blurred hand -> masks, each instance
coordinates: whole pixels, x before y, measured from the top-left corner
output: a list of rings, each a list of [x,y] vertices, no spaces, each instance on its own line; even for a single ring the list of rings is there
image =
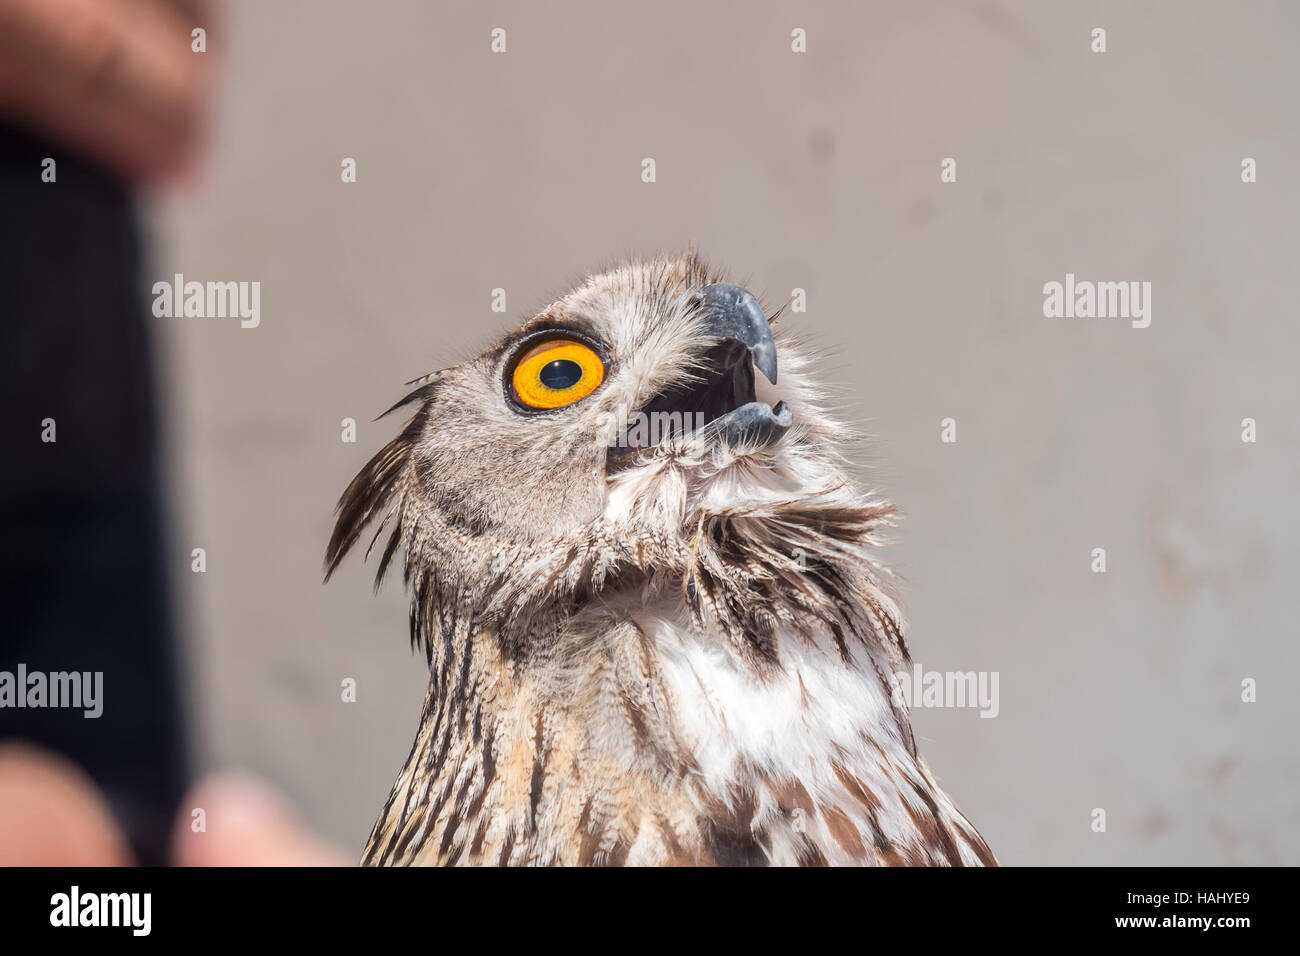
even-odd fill
[[[74,766],[59,756],[27,744],[0,743],[0,866],[119,866],[133,863],[128,845],[92,782]],[[286,802],[263,784],[241,775],[216,775],[199,784],[182,803],[173,833],[173,862],[184,866],[313,866],[348,865],[354,861],[304,828]],[[204,831],[193,831],[193,809],[203,809]]]
[[[131,864],[131,852],[98,791],[86,775],[62,757],[30,745],[9,742],[0,744],[0,866],[117,866]]]
[[[89,155],[118,175],[131,180],[176,174],[186,169],[196,150],[208,54],[191,52],[191,30],[211,26],[199,14],[199,4],[153,0],[0,0],[0,119],[15,120]]]
[[[341,852],[305,829],[287,802],[267,786],[248,776],[232,774],[212,776],[194,788],[184,801],[176,822],[173,841],[173,863],[183,866],[337,866],[354,864]],[[193,832],[193,808],[203,808],[205,819],[205,832]]]

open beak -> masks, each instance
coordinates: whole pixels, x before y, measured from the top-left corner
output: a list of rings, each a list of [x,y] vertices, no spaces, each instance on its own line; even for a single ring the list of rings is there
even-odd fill
[[[695,293],[688,304],[700,311],[706,331],[717,341],[702,356],[702,369],[695,380],[663,391],[640,410],[638,427],[627,429],[609,452],[609,464],[615,468],[631,462],[637,452],[685,433],[697,432],[710,441],[756,449],[774,444],[792,426],[792,414],[784,401],[772,406],[755,400],[755,367],[774,385],[778,374],[776,346],[766,317],[753,295],[738,285],[718,282]]]
[[[707,327],[718,339],[735,341],[745,346],[754,365],[773,385],[777,384],[778,368],[776,349],[768,321],[755,297],[742,287],[729,283],[718,283],[706,287],[693,297],[694,302],[707,318]]]

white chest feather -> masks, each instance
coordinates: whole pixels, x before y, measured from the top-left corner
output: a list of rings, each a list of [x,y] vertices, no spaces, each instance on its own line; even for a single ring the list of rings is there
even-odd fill
[[[746,804],[751,830],[763,833],[770,863],[805,862],[814,848],[817,859],[833,863],[892,862],[978,862],[986,848],[908,746],[907,716],[894,708],[863,644],[851,640],[846,661],[828,634],[778,634],[778,666],[762,677],[738,658],[722,638],[693,631],[682,621],[665,616],[642,621],[658,652],[658,669],[677,735],[690,750],[697,765],[696,785],[706,803]]]
[[[869,739],[879,737],[888,745],[894,718],[885,692],[860,647],[851,662],[844,662],[830,640],[821,635],[811,639],[794,633],[778,635],[779,666],[761,678],[721,640],[692,633],[683,624],[660,618],[651,631],[660,653],[659,664],[680,733],[692,744],[706,788],[719,795],[754,771],[768,778],[805,780],[811,792],[838,762],[868,760]]]

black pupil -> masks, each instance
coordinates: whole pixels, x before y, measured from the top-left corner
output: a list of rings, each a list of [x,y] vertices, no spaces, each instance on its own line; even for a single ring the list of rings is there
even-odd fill
[[[542,368],[539,374],[539,378],[542,384],[553,390],[561,390],[569,388],[575,385],[581,380],[583,373],[582,367],[574,361],[565,359],[559,359],[549,363]]]

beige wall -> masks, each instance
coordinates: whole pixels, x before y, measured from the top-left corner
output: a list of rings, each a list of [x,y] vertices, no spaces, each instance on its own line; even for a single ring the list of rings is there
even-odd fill
[[[790,317],[826,348],[825,378],[876,441],[857,456],[908,516],[891,559],[904,573],[914,655],[927,669],[999,671],[1000,715],[982,720],[974,710],[919,710],[914,722],[932,768],[1007,863],[1300,863],[1296,592],[1300,572],[1295,294],[1298,200],[1296,6],[1285,3],[471,3],[246,1],[228,5],[226,31],[208,38],[226,71],[208,173],[197,191],[156,204],[157,276],[261,281],[261,328],[214,320],[162,320],[177,522],[177,566],[186,597],[198,742],[205,766],[251,766],[286,788],[317,826],[356,852],[411,742],[423,696],[423,663],[406,649],[405,600],[396,586],[371,596],[372,567],[351,559],[327,588],[319,568],[337,493],[399,423],[370,423],[415,375],[456,361],[608,259],[695,243],[774,304],[805,287],[809,311]],[[1065,276],[1153,283],[1153,324],[1043,318],[1042,285]],[[209,572],[188,574],[189,549],[207,548]],[[493,26],[508,29],[508,54],[488,53]],[[488,310],[493,287],[508,290],[509,317]],[[360,421],[357,445],[338,440],[342,417]],[[341,157],[358,159],[359,183],[340,183]],[[1259,183],[1240,183],[1241,157],[1258,159]],[[958,159],[958,183],[939,184],[942,157]],[[1108,53],[1089,52],[1091,27],[1108,29]],[[939,420],[957,419],[958,443],[940,443]],[[358,703],[339,702],[342,678],[358,679]],[[808,53],[789,52],[791,28],[807,29]],[[1092,548],[1107,548],[1109,572],[1090,573]],[[1239,701],[1244,677],[1259,680],[1259,702]],[[1108,810],[1108,833],[1089,831],[1092,808]],[[1245,416],[1258,420],[1258,443],[1239,441]],[[644,156],[657,159],[657,183],[639,181]]]

